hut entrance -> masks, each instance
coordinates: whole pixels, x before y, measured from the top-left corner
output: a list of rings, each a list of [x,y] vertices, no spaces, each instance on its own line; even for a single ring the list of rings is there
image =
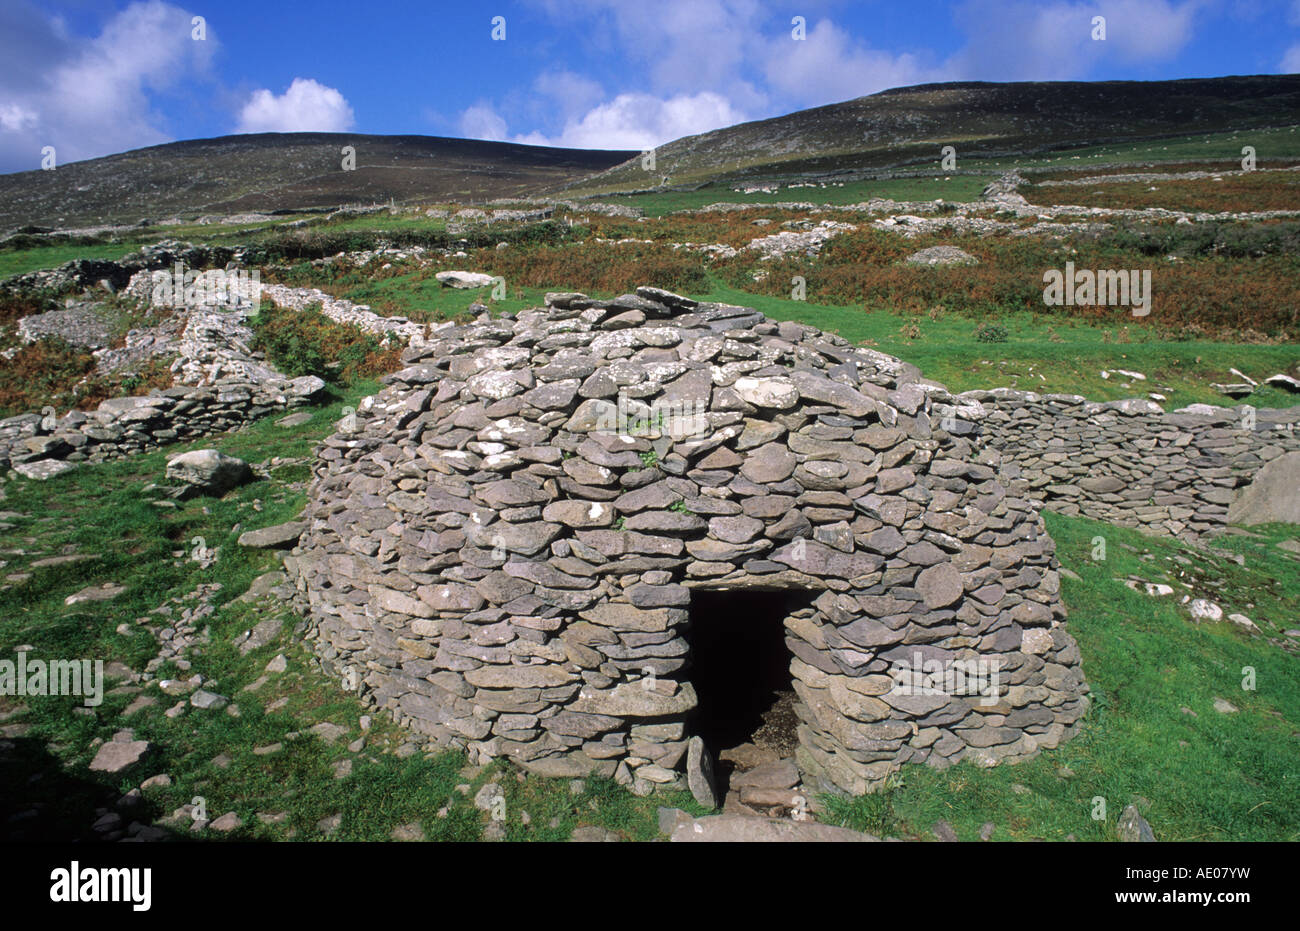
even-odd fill
[[[785,620],[797,612],[810,612],[813,593],[800,591],[696,590],[692,593],[690,634],[691,662],[686,674],[695,688],[699,703],[691,723],[691,732],[701,738],[713,758],[720,797],[726,797],[726,807],[739,811],[742,785],[757,778],[767,789],[790,790],[798,783],[793,757],[798,746],[796,700],[790,669],[791,654],[785,642]],[[756,770],[757,777],[745,778]]]

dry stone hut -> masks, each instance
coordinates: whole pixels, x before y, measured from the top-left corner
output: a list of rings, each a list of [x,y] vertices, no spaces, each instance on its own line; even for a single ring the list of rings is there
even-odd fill
[[[971,425],[931,417],[951,396],[907,364],[797,323],[770,321],[754,311],[643,288],[609,302],[551,293],[544,308],[436,328],[406,351],[407,363],[321,446],[301,543],[287,560],[317,653],[329,671],[434,745],[465,748],[475,760],[507,756],[531,771],[553,775],[608,774],[643,791],[654,784],[697,785],[708,763],[761,719],[762,703],[788,701],[785,749],[813,791],[863,794],[903,762],[986,764],[1023,759],[1066,738],[1088,705],[1077,646],[1066,631],[1052,543],[1019,482],[999,474],[999,454],[959,434]]]

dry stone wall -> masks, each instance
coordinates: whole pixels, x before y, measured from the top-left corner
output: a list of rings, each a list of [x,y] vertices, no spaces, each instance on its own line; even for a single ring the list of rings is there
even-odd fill
[[[544,775],[608,774],[638,790],[683,783],[698,706],[692,676],[693,589],[800,590],[814,600],[784,620],[799,717],[797,758],[806,786],[851,794],[867,791],[903,762],[1017,761],[1065,739],[1088,705],[1078,650],[1065,628],[1054,548],[1021,480],[1002,474],[1000,454],[938,427],[931,406],[954,400],[908,365],[797,323],[768,321],[755,311],[643,288],[608,302],[554,293],[543,308],[436,328],[408,349],[400,370],[320,447],[301,541],[286,561],[321,664],[351,689],[439,747],[463,747],[476,761],[503,756]]]
[[[252,334],[247,325],[250,301],[236,306],[187,310],[184,329],[178,340],[167,345],[178,354],[173,366],[175,385],[151,394],[107,399],[91,412],[73,410],[60,417],[50,408],[41,414],[30,413],[0,420],[0,468],[13,468],[30,477],[45,478],[66,470],[74,462],[119,458],[193,438],[226,431],[275,412],[307,404],[322,392],[326,384],[314,375],[289,379],[249,350]],[[147,301],[149,292],[149,271],[138,271],[126,286],[127,293]]]
[[[368,306],[337,299],[318,290],[269,285],[224,305],[188,307],[157,331],[132,331],[123,348],[96,351],[100,373],[116,370],[159,354],[175,354],[173,387],[142,396],[107,399],[94,412],[71,411],[61,417],[49,410],[0,419],[0,469],[15,468],[29,477],[47,478],[80,461],[99,461],[135,454],[179,441],[229,430],[272,413],[309,403],[323,390],[324,382],[313,376],[288,378],[250,349],[253,334],[246,323],[259,295],[296,310],[317,303],[328,318],[377,336],[419,342],[425,327],[400,317],[377,316]],[[147,305],[153,296],[153,275],[178,267],[239,266],[244,252],[165,240],[119,261],[77,260],[51,270],[43,270],[9,278],[2,286],[13,290],[56,290],[101,286]],[[19,329],[33,339],[57,324],[66,338],[71,311],[57,311],[23,319]],[[74,341],[102,344],[103,333],[96,339]],[[85,323],[74,321],[77,331],[89,329]]]
[[[1000,389],[963,393],[939,410],[953,428],[1000,452],[1005,466],[1017,470],[1035,500],[1052,510],[1189,539],[1219,533],[1226,526],[1228,510],[1239,487],[1248,484],[1266,463],[1300,447],[1300,407],[1280,410],[1194,405],[1167,413],[1152,401],[1137,399],[1096,404],[1073,395],[1045,395]]]

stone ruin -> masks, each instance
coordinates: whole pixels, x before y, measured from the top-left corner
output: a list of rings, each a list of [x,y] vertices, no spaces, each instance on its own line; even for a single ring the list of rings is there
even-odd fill
[[[436,327],[405,350],[405,364],[320,446],[301,541],[285,561],[320,664],[372,707],[385,709],[433,748],[460,747],[476,762],[505,756],[537,774],[606,774],[642,793],[657,785],[698,788],[709,759],[726,748],[707,745],[729,703],[766,687],[743,647],[767,635],[792,693],[789,742],[805,789],[853,794],[869,792],[905,761],[942,767],[964,759],[983,765],[1022,760],[1069,737],[1088,704],[1078,648],[1066,629],[1053,544],[1020,479],[1002,473],[998,451],[943,429],[931,406],[953,405],[954,397],[906,363],[798,323],[770,321],[753,310],[644,289],[606,302],[571,293],[546,295],[546,307]]]

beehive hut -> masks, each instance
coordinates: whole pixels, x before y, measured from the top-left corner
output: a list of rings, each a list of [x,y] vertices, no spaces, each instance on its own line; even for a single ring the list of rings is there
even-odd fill
[[[906,364],[798,323],[770,321],[755,311],[643,288],[609,302],[551,293],[545,307],[434,328],[405,352],[406,363],[321,446],[300,543],[287,560],[316,652],[325,668],[434,746],[463,748],[477,761],[507,756],[533,772],[556,775],[605,774],[638,788],[686,784],[772,701],[788,695],[787,745],[807,789],[860,795],[904,762],[991,764],[1025,758],[1066,738],[1088,704],[1076,645],[1065,629],[1052,541],[1015,480],[964,425],[939,417],[949,393]]]

